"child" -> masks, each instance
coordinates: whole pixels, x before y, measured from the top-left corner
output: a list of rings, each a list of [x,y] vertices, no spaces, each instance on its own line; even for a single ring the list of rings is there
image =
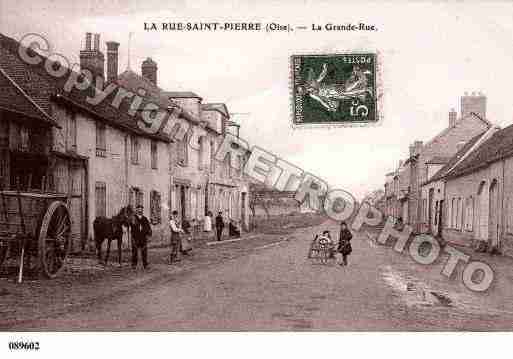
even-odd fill
[[[347,258],[348,256],[352,251],[351,243],[350,242],[352,238],[352,235],[347,226],[346,222],[342,222],[341,225],[340,229],[339,242],[337,250],[342,256],[342,262],[338,264],[342,266],[347,266],[348,262],[347,263]]]

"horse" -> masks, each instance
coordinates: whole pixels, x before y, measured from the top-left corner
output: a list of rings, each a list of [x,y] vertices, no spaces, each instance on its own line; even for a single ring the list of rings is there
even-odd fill
[[[96,217],[93,223],[94,235],[94,239],[96,246],[98,259],[101,264],[102,260],[101,251],[104,240],[108,240],[106,255],[104,264],[107,265],[110,253],[110,247],[113,240],[117,240],[118,254],[118,259],[119,265],[121,265],[122,259],[122,247],[123,227],[129,229],[134,217],[134,212],[131,205],[121,208],[118,214],[111,218],[103,217],[105,216]]]

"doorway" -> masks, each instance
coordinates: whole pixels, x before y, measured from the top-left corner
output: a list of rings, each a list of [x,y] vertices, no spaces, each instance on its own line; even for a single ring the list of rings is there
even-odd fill
[[[498,183],[495,178],[490,185],[489,194],[489,239],[491,245],[499,247],[499,241],[498,218]]]

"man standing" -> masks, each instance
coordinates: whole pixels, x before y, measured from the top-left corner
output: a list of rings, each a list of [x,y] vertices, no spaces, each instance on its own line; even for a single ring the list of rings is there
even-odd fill
[[[136,269],[138,261],[138,256],[139,248],[141,251],[141,258],[144,269],[148,268],[147,253],[147,247],[148,237],[152,235],[152,232],[150,224],[147,218],[143,214],[143,206],[139,204],[136,208],[136,214],[133,223],[131,224],[132,242],[132,268]]]
[[[171,243],[170,264],[180,261],[179,257],[180,243],[181,243],[180,238],[180,233],[184,233],[178,222],[178,213],[175,209],[172,213],[170,222],[171,238]]]
[[[222,215],[222,214],[221,210],[216,217],[215,224],[217,237],[217,241],[220,241],[222,237],[222,232],[224,227],[224,223]]]

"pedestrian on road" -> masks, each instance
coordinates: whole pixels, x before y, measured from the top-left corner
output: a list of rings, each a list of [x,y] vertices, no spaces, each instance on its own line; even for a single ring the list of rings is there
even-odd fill
[[[189,253],[192,249],[192,233],[194,230],[194,225],[195,221],[193,218],[190,222],[186,219],[185,218],[182,224],[183,234],[180,241],[181,245],[180,249],[180,253],[184,255],[189,255]]]
[[[342,266],[347,266],[348,264],[347,258],[348,256],[352,251],[352,247],[350,242],[352,238],[352,235],[345,221],[341,223],[339,238],[339,241],[337,250],[342,256],[342,262],[339,264]]]
[[[138,253],[140,249],[141,255],[141,259],[144,269],[148,268],[147,253],[147,245],[148,239],[152,234],[151,226],[148,219],[143,214],[143,206],[139,204],[136,208],[136,214],[133,221],[131,225],[132,241],[132,268],[136,269],[138,261]]]
[[[180,248],[181,246],[180,233],[184,233],[179,223],[178,218],[178,213],[175,209],[172,213],[170,221],[170,225],[171,237],[170,241],[171,246],[170,257],[170,264],[180,261],[179,254]]]
[[[212,232],[212,223],[213,213],[210,211],[208,211],[206,216],[205,217],[204,222],[204,226],[203,231],[206,233],[207,237],[210,237]]]
[[[240,238],[241,234],[241,233],[236,224],[235,220],[231,219],[230,218],[229,227],[229,237],[234,238]]]
[[[224,221],[222,216],[222,212],[220,211],[216,217],[215,225],[216,229],[217,241],[221,241],[222,237],[222,233],[224,226]]]

